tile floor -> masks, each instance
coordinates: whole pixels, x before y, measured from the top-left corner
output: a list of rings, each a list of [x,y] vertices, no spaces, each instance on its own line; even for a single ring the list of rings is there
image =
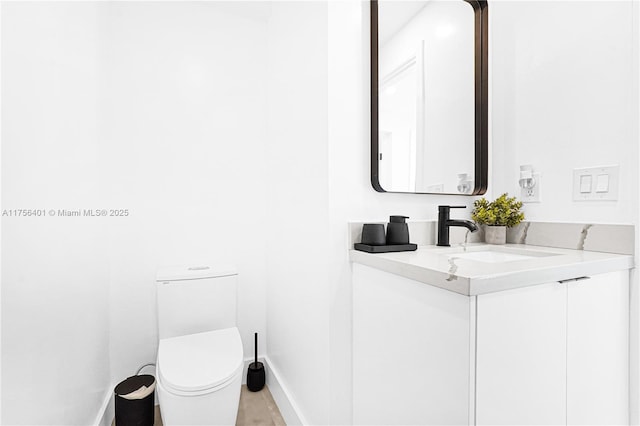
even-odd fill
[[[247,389],[246,385],[242,385],[241,395],[236,424],[238,426],[246,426],[250,425],[255,426],[259,425],[276,426],[287,426],[267,386],[258,392],[252,392]]]
[[[267,386],[258,392],[250,392],[245,385],[242,386],[236,426],[287,426]],[[156,405],[155,420],[155,426],[163,426],[160,414],[159,407]]]

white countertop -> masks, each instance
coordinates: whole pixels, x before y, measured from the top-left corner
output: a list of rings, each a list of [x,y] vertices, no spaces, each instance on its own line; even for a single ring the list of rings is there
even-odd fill
[[[508,244],[500,246],[476,243],[455,247],[419,246],[417,250],[412,252],[383,253],[373,254],[350,249],[350,261],[366,265],[384,271],[469,296],[488,293],[556,281],[566,280],[632,268],[634,265],[633,256],[589,251],[555,248],[518,244]],[[496,253],[509,253],[515,260],[492,263],[464,258],[465,253],[483,252],[489,250]],[[529,257],[516,259],[519,255],[525,255]]]

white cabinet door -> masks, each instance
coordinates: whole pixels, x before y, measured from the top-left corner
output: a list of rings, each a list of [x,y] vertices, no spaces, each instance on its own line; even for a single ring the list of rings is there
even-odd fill
[[[566,322],[567,286],[555,282],[545,284],[477,296],[477,354],[476,377],[476,425],[557,425],[566,423]]]
[[[473,330],[470,321],[472,309],[472,298],[358,264],[353,264],[353,417],[355,425],[460,425],[469,423],[469,405],[471,390],[470,361],[473,357]]]
[[[568,331],[567,354],[567,423],[573,425],[610,425],[629,424],[629,348],[628,344],[629,322],[629,271],[621,271],[593,276],[589,279],[568,283]]]

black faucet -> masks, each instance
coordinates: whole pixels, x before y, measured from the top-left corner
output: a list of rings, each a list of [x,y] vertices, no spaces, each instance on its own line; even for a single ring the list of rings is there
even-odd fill
[[[458,226],[465,227],[472,232],[477,231],[478,227],[474,222],[467,220],[462,220],[450,219],[450,209],[455,208],[466,208],[466,206],[445,206],[441,205],[437,207],[439,211],[438,220],[438,233],[437,246],[450,246],[449,241],[449,227],[454,226]]]

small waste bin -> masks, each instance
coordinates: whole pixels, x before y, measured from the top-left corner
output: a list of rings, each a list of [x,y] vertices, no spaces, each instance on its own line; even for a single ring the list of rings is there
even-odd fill
[[[153,426],[154,422],[155,382],[154,376],[150,375],[137,375],[128,378],[118,384],[114,389],[115,397],[115,422],[116,426]]]

